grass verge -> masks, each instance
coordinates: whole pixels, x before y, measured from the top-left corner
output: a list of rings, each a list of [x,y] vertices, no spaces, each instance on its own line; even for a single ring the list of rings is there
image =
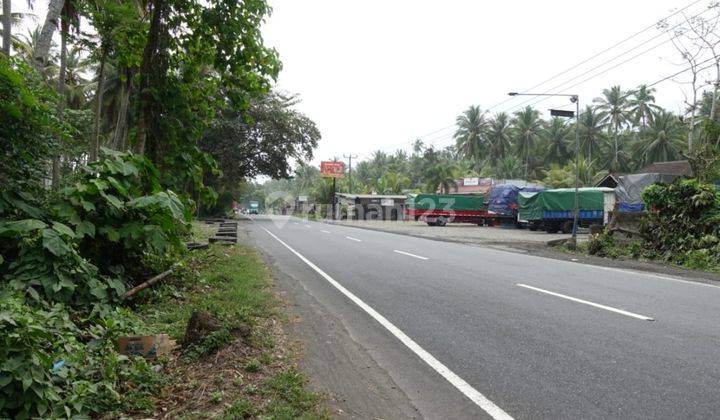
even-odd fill
[[[167,333],[181,344],[188,319],[193,311],[200,310],[208,312],[219,321],[221,328],[196,344],[179,347],[165,364],[167,383],[155,400],[156,416],[162,418],[326,418],[327,414],[321,409],[319,395],[306,390],[306,378],[296,367],[297,350],[283,333],[282,324],[284,317],[273,293],[271,273],[254,249],[242,244],[232,246],[211,245],[209,249],[194,251],[187,256],[182,268],[174,279],[147,291],[136,309],[151,331]],[[195,223],[194,230],[196,240],[207,238],[216,226]]]

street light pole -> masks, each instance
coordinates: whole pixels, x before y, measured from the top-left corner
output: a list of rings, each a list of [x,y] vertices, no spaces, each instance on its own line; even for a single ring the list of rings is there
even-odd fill
[[[566,244],[573,249],[577,246],[577,231],[579,220],[579,148],[580,126],[579,117],[580,119],[580,112],[579,95],[573,94],[565,94],[543,93],[538,94],[530,93],[509,92],[508,96],[554,96],[569,97],[571,101],[576,104],[576,111],[575,115],[576,123],[575,148],[576,167],[575,170],[575,198],[573,216],[572,238]]]

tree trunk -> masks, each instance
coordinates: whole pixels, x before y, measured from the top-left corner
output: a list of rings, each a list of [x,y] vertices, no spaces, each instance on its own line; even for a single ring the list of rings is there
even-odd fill
[[[133,75],[131,70],[127,69],[125,71],[125,79],[121,88],[120,101],[120,108],[118,112],[117,120],[112,144],[115,149],[120,151],[126,150],[127,119],[128,111],[132,87],[132,79]]]
[[[152,62],[158,46],[161,24],[161,18],[163,10],[165,6],[165,0],[155,0],[153,7],[152,18],[147,41],[143,54],[143,58],[140,69],[139,80],[139,100],[137,130],[136,141],[136,152],[144,155],[147,138],[147,129],[149,114],[149,106],[153,99],[150,90],[150,85],[149,77],[153,69]]]
[[[60,15],[64,5],[64,0],[50,0],[47,15],[35,48],[34,57],[35,65],[38,67],[43,67],[47,60],[52,41],[53,34],[58,26]]]
[[[718,92],[720,88],[720,61],[716,60],[715,64],[716,68],[716,79],[714,85],[713,95],[711,105],[710,115],[709,116],[711,120],[718,120],[716,114],[717,110]]]
[[[11,45],[12,22],[11,9],[11,0],[3,0],[3,18],[2,22],[3,32],[3,51],[6,57],[10,57]]]
[[[98,159],[100,130],[100,125],[104,93],[103,89],[105,73],[105,69],[107,56],[107,52],[106,48],[101,47],[102,51],[101,56],[98,75],[97,90],[95,96],[95,112],[93,124],[93,132],[91,142],[89,149],[89,163],[94,162]]]
[[[65,90],[65,83],[67,59],[67,42],[68,26],[67,17],[62,18],[60,62],[57,84],[57,89],[59,98],[58,103],[58,119],[62,122],[64,118],[64,111],[66,99]],[[53,155],[52,168],[52,188],[57,190],[60,180],[60,149]],[[62,140],[59,135],[55,135],[59,146]]]

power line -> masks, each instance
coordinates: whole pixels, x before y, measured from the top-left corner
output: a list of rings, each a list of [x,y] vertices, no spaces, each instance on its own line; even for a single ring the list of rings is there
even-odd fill
[[[627,59],[589,77],[573,85],[563,88],[566,84],[571,82],[594,71],[639,48],[663,36],[668,32],[682,25],[681,22],[659,34],[612,58],[566,81],[547,90],[543,94],[561,89],[566,90],[580,85],[590,80],[631,61],[667,43],[672,41],[672,37],[643,51]],[[549,98],[544,97],[536,101],[534,97],[530,98],[508,109],[506,112],[519,108],[531,102],[530,107]],[[696,18],[708,12],[711,9],[706,9],[690,18]]]
[[[532,90],[544,85],[551,81],[556,79],[608,52],[649,30],[654,29],[658,21],[642,29],[570,67],[541,82],[524,90],[527,91]],[[566,81],[558,86],[562,86],[599,68],[635,50],[664,35],[667,32],[663,32],[608,60]],[[626,63],[644,54],[649,52],[671,40],[667,40],[636,55],[577,83],[564,89],[569,89],[586,82]],[[670,14],[658,20],[659,21],[666,20],[675,16],[694,6],[704,0],[695,0]],[[455,123],[430,132],[415,138],[428,142],[428,137],[433,135],[455,127]],[[487,112],[507,103],[515,98],[511,97],[497,103],[486,109]],[[384,151],[401,146],[412,144],[416,139],[412,140],[377,150]],[[533,100],[529,99],[517,105],[510,107],[502,112],[508,112]],[[438,140],[448,140],[452,139],[446,135],[442,135],[431,140],[432,144]],[[544,97],[531,105],[533,105],[548,99]],[[375,152],[361,153],[361,156],[368,156]],[[704,11],[694,16],[697,17],[705,13],[710,9],[705,9]],[[669,30],[679,27],[679,23]],[[549,90],[548,91],[559,88],[556,87]]]

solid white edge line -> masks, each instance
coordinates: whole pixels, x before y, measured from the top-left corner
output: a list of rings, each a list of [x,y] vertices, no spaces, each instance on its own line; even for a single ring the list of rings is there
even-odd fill
[[[360,240],[360,239],[349,236],[345,236],[345,238],[358,242],[362,242],[362,240]]]
[[[392,334],[421,359],[467,397],[494,419],[513,420],[511,416],[453,372],[383,316],[339,283],[317,266],[270,231],[263,227],[266,232],[320,275],[345,296],[356,304]]]
[[[424,260],[428,260],[429,258],[417,255],[403,251],[399,250],[392,250],[396,253],[402,254],[408,256]]]
[[[595,307],[613,312],[638,319],[649,321],[654,321],[654,318],[649,317],[620,309],[596,303],[558,293],[535,287],[524,284],[517,283],[517,286],[537,291],[543,293],[580,303]]]

